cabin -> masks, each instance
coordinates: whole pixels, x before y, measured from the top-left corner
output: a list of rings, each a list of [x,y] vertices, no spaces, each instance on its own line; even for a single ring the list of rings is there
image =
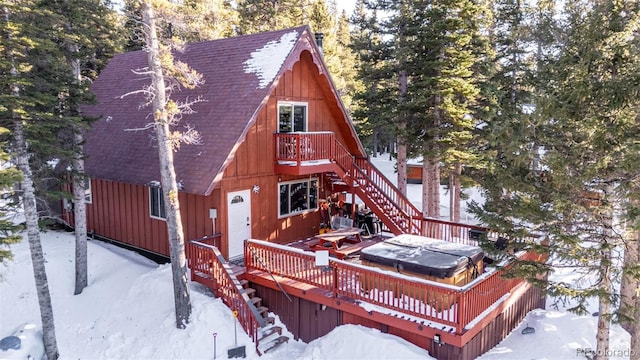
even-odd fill
[[[529,310],[544,306],[544,295],[523,280],[501,278],[505,268],[486,268],[482,254],[472,248],[473,264],[461,259],[462,273],[452,280],[440,281],[396,271],[386,263],[373,267],[371,259],[360,259],[361,250],[390,238],[405,236],[426,237],[425,243],[476,246],[480,236],[493,237],[490,229],[423,217],[420,211],[370,162],[327,71],[321,50],[308,26],[185,45],[175,56],[203,75],[203,85],[171,93],[174,100],[202,99],[180,123],[201,133],[200,145],[183,145],[174,154],[175,169],[180,188],[179,198],[191,280],[206,285],[232,309],[261,354],[287,341],[271,313],[276,313],[295,338],[310,342],[342,324],[360,324],[398,335],[430,351],[437,359],[472,359],[495,345],[511,331]],[[153,133],[147,128],[151,111],[140,91],[151,82],[140,70],[146,68],[146,53],[138,51],[115,55],[92,86],[98,103],[84,109],[85,114],[99,118],[86,134],[87,212],[87,229],[91,235],[168,259],[169,253],[163,199],[161,194],[158,154]],[[65,205],[64,220],[73,225],[72,209]],[[527,259],[534,255],[521,253]]]
[[[318,232],[320,224],[319,200],[325,196],[323,174],[331,165],[318,161],[300,171],[290,163],[309,155],[313,148],[325,150],[337,146],[348,156],[365,157],[365,151],[334,88],[313,35],[307,27],[191,44],[175,56],[203,75],[204,83],[196,89],[176,91],[172,96],[175,101],[200,97],[203,101],[193,106],[195,114],[185,115],[180,126],[190,126],[201,134],[202,145],[184,145],[174,153],[175,170],[181,189],[179,197],[186,240],[218,236],[216,244],[226,258],[242,257],[244,239],[255,238],[280,243],[286,243]],[[146,53],[138,51],[116,55],[92,86],[99,104],[85,109],[85,113],[99,118],[86,136],[85,168],[91,179],[87,192],[88,229],[90,233],[164,256],[169,256],[163,205],[159,183],[158,155],[152,132],[144,129],[149,120],[150,107],[142,107],[146,100],[139,94],[124,96],[149,85],[149,79],[133,72],[146,67]],[[278,156],[287,158],[277,162]]]

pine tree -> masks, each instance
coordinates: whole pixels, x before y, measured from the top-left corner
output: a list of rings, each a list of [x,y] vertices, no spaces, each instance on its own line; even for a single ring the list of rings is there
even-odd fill
[[[356,77],[360,81],[353,94],[353,116],[358,134],[372,151],[374,157],[381,151],[382,143],[394,142],[395,133],[393,119],[397,97],[397,86],[392,67],[391,50],[384,38],[384,33],[377,15],[377,11],[366,7],[365,1],[359,0],[356,4],[351,20],[353,24],[350,47],[356,57],[355,61]]]
[[[7,265],[13,258],[11,251],[2,247],[7,247],[12,244],[18,243],[23,239],[18,233],[23,227],[15,223],[10,215],[16,213],[16,204],[8,202],[0,207],[0,264]],[[14,165],[9,165],[11,160],[9,156],[5,151],[6,143],[0,143],[0,163],[4,165],[0,171],[0,193],[5,196],[11,192],[15,184],[19,183],[22,179],[21,174]],[[0,128],[0,139],[6,141],[10,135],[8,128]],[[0,273],[0,282],[3,276]]]
[[[476,178],[484,192],[484,210],[480,218],[488,226],[493,229],[499,229],[502,233],[515,235],[516,229],[509,228],[503,214],[509,212],[513,218],[519,217],[521,213],[529,211],[526,207],[521,208],[518,197],[504,196],[510,193],[529,188],[531,181],[530,169],[535,167],[537,152],[532,148],[536,129],[533,119],[534,114],[533,73],[535,64],[532,53],[526,49],[537,48],[527,40],[532,38],[530,22],[527,18],[529,11],[522,0],[502,0],[494,2],[493,23],[490,27],[491,41],[493,48],[485,62],[487,79],[480,84],[482,99],[477,109],[477,117],[484,120],[479,130],[478,152],[484,155],[484,165],[476,169]],[[472,206],[472,211],[479,208]]]
[[[303,7],[299,5],[299,0],[242,0],[238,2],[237,8],[239,15],[239,23],[238,32],[241,34],[251,34],[288,28],[302,25],[306,20],[303,14]]]
[[[546,2],[539,3],[536,41],[540,44],[537,53],[534,113],[529,116],[514,115],[514,121],[505,123],[503,131],[525,130],[515,136],[517,141],[506,141],[498,154],[504,158],[493,166],[505,168],[492,172],[496,184],[480,218],[493,228],[514,240],[513,248],[548,254],[552,262],[545,264],[526,261],[516,261],[512,275],[526,278],[560,299],[571,298],[575,303],[569,310],[582,314],[587,313],[586,303],[592,298],[597,299],[599,306],[596,358],[605,358],[609,348],[609,325],[615,315],[615,305],[619,294],[610,280],[621,277],[620,250],[635,243],[622,229],[626,225],[618,219],[628,219],[635,225],[633,201],[628,201],[630,195],[636,192],[637,167],[640,159],[635,135],[638,131],[639,86],[635,80],[640,72],[640,56],[637,33],[640,20],[637,5],[599,1],[569,1],[562,17],[554,17],[552,7]],[[553,268],[572,268],[576,282],[547,280],[545,275]],[[549,246],[528,240],[531,234],[547,238]],[[555,39],[555,43],[546,46],[549,39]],[[553,21],[562,21],[557,27]]]
[[[48,359],[54,360],[59,357],[52,306],[40,237],[34,180],[29,161],[31,154],[37,153],[41,149],[50,149],[59,129],[56,118],[52,112],[58,102],[58,97],[66,80],[63,70],[65,65],[55,43],[48,38],[46,24],[51,14],[31,0],[3,3],[1,49],[3,54],[2,69],[1,85],[0,122],[11,131],[11,137],[6,146],[13,160],[23,176],[20,183],[21,199],[26,221],[26,229],[30,250],[42,325],[45,353]]]

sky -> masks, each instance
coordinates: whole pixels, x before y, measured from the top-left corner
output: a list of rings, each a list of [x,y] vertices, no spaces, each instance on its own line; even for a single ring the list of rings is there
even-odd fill
[[[159,265],[133,252],[94,240],[88,241],[89,285],[80,295],[74,296],[74,238],[71,232],[46,231],[41,234],[53,306],[57,340],[62,359],[134,359],[138,360],[189,359],[226,359],[228,349],[245,346],[248,359],[259,359],[250,338],[234,320],[230,310],[206,288],[196,283],[190,284],[193,310],[190,324],[183,330],[175,329],[171,269],[169,264]],[[584,359],[579,349],[595,349],[596,317],[575,315],[565,311],[570,304],[560,304],[554,308],[554,299],[548,298],[547,310],[533,310],[504,341],[482,356],[480,360],[558,359]],[[357,325],[342,325],[323,337],[308,343],[292,340],[259,358],[264,360],[287,359],[318,360],[359,360],[432,359],[426,351],[398,337]],[[15,259],[5,267],[0,266],[0,338],[10,335],[26,323],[41,325],[28,243],[24,240],[10,247]],[[617,352],[610,359],[630,359],[625,353],[630,341],[628,334],[614,323],[611,332],[611,349]],[[373,158],[374,163],[393,181],[393,163],[385,158]],[[416,202],[421,186],[409,184],[409,199]],[[569,268],[552,276],[569,280],[573,274]],[[10,358],[15,353],[0,351],[0,359]],[[535,333],[521,334],[526,326],[534,327]],[[593,313],[598,307],[593,300],[588,307]],[[477,193],[470,195],[478,200]]]

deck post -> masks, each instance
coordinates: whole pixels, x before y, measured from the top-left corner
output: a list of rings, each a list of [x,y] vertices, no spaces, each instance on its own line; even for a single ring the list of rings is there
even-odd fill
[[[339,264],[334,263],[332,269],[333,267],[333,297],[336,298],[337,298],[338,294],[338,267],[337,265]]]
[[[466,301],[468,300],[466,294],[467,292],[460,291],[457,293],[458,303],[458,312],[456,322],[457,323],[456,328],[456,333],[461,336],[466,320],[466,305],[467,305]]]

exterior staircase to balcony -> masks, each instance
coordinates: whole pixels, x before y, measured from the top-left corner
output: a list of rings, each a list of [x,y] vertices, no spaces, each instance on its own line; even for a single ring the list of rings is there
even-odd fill
[[[334,188],[343,188],[359,197],[374,213],[389,231],[396,235],[405,234],[413,234],[473,244],[477,242],[470,235],[473,231],[486,232],[487,228],[424,217],[420,211],[365,157],[355,156],[330,132],[300,133],[274,133],[275,147],[274,171],[278,174],[305,175],[321,173],[330,175],[335,173],[339,178],[340,186],[334,179]]]
[[[399,191],[397,187],[386,178],[367,158],[350,156],[344,146],[337,144],[338,154],[336,158],[334,171],[339,177],[341,181],[347,185],[384,224],[394,235],[407,234],[421,234],[423,223],[422,213]]]

